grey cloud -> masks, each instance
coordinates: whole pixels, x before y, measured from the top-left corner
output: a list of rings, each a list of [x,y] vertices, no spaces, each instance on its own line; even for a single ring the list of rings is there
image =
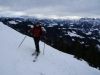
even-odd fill
[[[84,16],[82,17],[86,16],[85,17],[91,16],[95,15],[93,16],[98,15],[99,17],[100,13],[100,9],[99,11],[100,4],[100,0],[0,0],[0,7],[3,7],[5,10],[5,11],[18,11],[23,12],[27,14],[40,14],[51,15],[66,16]],[[6,9],[4,8],[10,8],[6,10]]]

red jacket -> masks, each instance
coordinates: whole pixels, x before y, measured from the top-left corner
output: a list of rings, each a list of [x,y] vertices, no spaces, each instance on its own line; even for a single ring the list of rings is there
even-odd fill
[[[44,35],[45,37],[44,32],[41,28],[42,27],[35,27],[30,30],[28,31],[31,33],[33,33],[33,37],[37,37],[37,38],[41,36],[42,35],[43,37]]]

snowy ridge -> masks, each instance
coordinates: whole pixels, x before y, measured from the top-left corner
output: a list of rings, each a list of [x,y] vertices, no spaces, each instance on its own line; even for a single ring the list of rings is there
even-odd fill
[[[80,61],[74,58],[73,57],[73,56],[59,51],[47,45],[45,45],[45,53],[43,56],[43,50],[44,44],[45,43],[41,42],[40,43],[41,54],[40,54],[38,59],[37,62],[32,62],[34,58],[35,57],[31,55],[34,51],[35,49],[33,39],[29,37],[26,37],[25,41],[23,43],[20,48],[19,50],[18,47],[20,43],[25,36],[10,28],[5,25],[4,25],[0,22],[0,53],[0,75],[100,75],[100,71],[96,69],[89,66],[88,65],[85,61]]]

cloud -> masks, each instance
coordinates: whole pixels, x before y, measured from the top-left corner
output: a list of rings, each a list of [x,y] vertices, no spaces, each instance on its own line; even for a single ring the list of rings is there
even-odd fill
[[[65,18],[69,16],[69,17],[73,17],[71,16],[76,17],[76,16],[79,17],[100,17],[100,9],[99,11],[100,4],[100,0],[19,0],[21,1],[17,0],[0,0],[0,14],[3,15],[1,14],[5,15],[6,14],[7,16],[7,13],[15,15],[28,15],[45,17],[47,16],[48,17],[60,17]],[[5,13],[5,14],[2,13],[6,12]]]

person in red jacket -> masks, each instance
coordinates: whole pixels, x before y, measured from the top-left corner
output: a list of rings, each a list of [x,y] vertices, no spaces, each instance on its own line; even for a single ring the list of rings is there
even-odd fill
[[[43,30],[42,29],[39,22],[37,22],[35,26],[33,26],[35,27],[28,31],[28,32],[33,34],[33,36],[35,44],[36,50],[34,54],[33,52],[33,55],[36,54],[38,55],[40,53],[39,44],[41,34],[43,36],[44,36],[45,39],[46,37]]]

